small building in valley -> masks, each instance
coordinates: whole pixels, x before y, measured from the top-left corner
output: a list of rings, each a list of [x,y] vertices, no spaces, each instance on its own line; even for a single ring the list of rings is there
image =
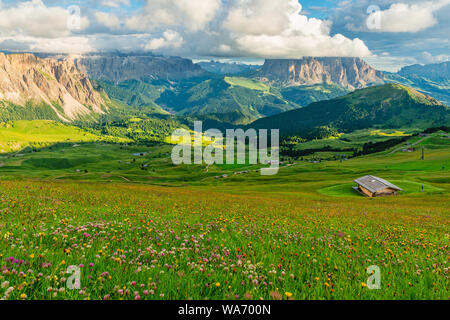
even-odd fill
[[[358,185],[357,187],[354,187],[355,190],[364,196],[371,197],[390,196],[394,195],[398,195],[398,191],[403,191],[402,189],[387,181],[381,178],[369,175],[355,180]]]

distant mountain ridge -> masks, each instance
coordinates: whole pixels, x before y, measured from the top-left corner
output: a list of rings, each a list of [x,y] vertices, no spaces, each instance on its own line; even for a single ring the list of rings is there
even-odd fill
[[[251,65],[239,63],[224,63],[216,61],[204,61],[202,62],[197,62],[197,64],[205,70],[212,73],[221,74],[237,74],[250,71],[255,70],[262,66],[256,65]]]
[[[373,84],[383,84],[383,73],[374,69],[362,59],[358,58],[336,57],[305,57],[301,59],[267,59],[262,67],[251,75],[253,77],[271,84],[285,87],[288,86],[296,86],[326,84],[337,84],[344,88],[353,89],[366,87]]]
[[[402,68],[398,73],[385,73],[385,78],[387,82],[393,82],[405,85],[411,87],[435,98],[447,105],[450,105],[450,61],[440,63],[425,65],[418,65],[418,64]]]
[[[433,80],[444,79],[450,79],[450,61],[439,63],[434,64],[422,65],[417,64],[409,66],[403,67],[398,73],[399,75],[404,76],[408,76],[413,74],[424,77],[427,77]]]
[[[0,108],[1,119],[6,120],[10,116],[14,120],[24,114],[28,117],[43,119],[56,119],[66,121],[70,121],[98,114],[103,114],[107,109],[105,102],[100,93],[94,89],[87,75],[79,72],[71,60],[58,61],[53,59],[41,59],[32,54],[8,54],[0,53],[0,98],[2,102]]]
[[[88,74],[91,79],[111,81],[117,83],[129,80],[135,80],[148,81],[160,79],[169,80],[176,80],[204,76],[208,73],[190,60],[179,57],[166,57],[147,54],[137,55],[114,54],[96,55],[91,54],[72,58],[75,64],[79,70]]]

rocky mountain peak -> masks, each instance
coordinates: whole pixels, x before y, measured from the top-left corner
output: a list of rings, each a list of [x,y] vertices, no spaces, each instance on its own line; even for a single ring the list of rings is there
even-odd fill
[[[44,103],[51,106],[60,119],[64,121],[71,121],[95,113],[99,114],[104,113],[105,108],[105,102],[98,92],[94,90],[92,85],[86,74],[80,73],[73,62],[70,60],[41,59],[32,54],[10,54],[6,55],[0,52],[0,100],[8,101],[17,105],[24,106],[29,102],[36,104]]]
[[[301,59],[267,59],[260,70],[255,73],[255,77],[261,80],[274,84],[284,86],[316,85],[317,84],[336,84],[349,89],[362,88],[372,84],[379,84],[383,83],[383,74],[373,68],[363,60],[359,58],[333,57],[305,57]]]
[[[73,60],[78,69],[88,74],[91,79],[111,81],[117,83],[129,80],[138,80],[147,81],[155,79],[165,79],[176,80],[202,76],[208,73],[198,65],[194,64],[191,60],[178,57],[168,57],[158,56],[147,54],[135,55],[113,54],[101,54],[97,55],[87,55],[75,58]]]

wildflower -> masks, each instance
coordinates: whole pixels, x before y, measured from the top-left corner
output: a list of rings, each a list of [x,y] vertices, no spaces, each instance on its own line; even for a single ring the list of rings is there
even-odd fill
[[[35,255],[34,254],[30,254],[29,257],[30,259],[34,259]]]
[[[216,287],[220,287],[220,283],[218,282],[214,285],[216,285]]]
[[[26,299],[27,297],[28,296],[24,293],[23,292],[20,296],[21,299]]]
[[[286,297],[288,298],[292,297],[293,294],[289,292],[285,292]]]
[[[363,282],[362,281],[361,285],[363,288],[367,286],[367,284]]]
[[[281,294],[279,292],[275,291],[271,291],[270,294],[271,297],[275,300],[281,300],[282,298]]]

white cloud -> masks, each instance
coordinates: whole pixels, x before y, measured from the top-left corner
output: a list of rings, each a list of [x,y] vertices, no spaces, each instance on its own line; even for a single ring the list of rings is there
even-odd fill
[[[330,35],[331,22],[313,18],[309,18],[301,14],[302,6],[295,0],[236,0],[222,26],[232,32],[231,36],[235,51],[242,55],[249,55],[261,57],[284,58],[297,58],[303,56],[368,56],[372,54],[361,39],[349,39],[340,34]]]
[[[449,4],[450,4],[450,0],[444,0],[433,3],[432,1],[418,4],[394,3],[386,10],[371,13],[367,19],[369,21],[375,21],[378,19],[379,23],[378,27],[373,29],[373,31],[386,32],[416,32],[424,30],[436,25],[438,21],[434,15],[435,11]]]
[[[266,35],[278,35],[289,27],[289,17],[301,11],[301,5],[296,0],[273,0],[269,1],[265,0],[235,0],[233,5],[229,10],[228,15],[223,24],[224,27],[233,32],[257,35],[265,34]]]
[[[378,70],[392,72],[397,72],[403,67],[417,63],[417,59],[413,57],[394,57],[387,55],[383,55],[379,56],[368,57],[364,59],[373,67]]]
[[[31,0],[33,1],[23,2],[14,7],[0,9],[0,33],[10,35],[15,34],[46,38],[55,38],[68,36],[72,33],[69,28],[68,23],[70,16],[68,11],[60,7],[48,7],[40,0]],[[86,18],[81,17],[80,24],[81,29],[85,28],[90,24]]]
[[[145,49],[150,50],[158,50],[164,48],[180,48],[183,43],[183,39],[178,32],[172,31],[173,30],[169,30],[163,33],[163,37],[159,38],[153,39],[145,46]]]
[[[419,60],[424,63],[427,64],[439,63],[449,61],[450,59],[450,55],[446,54],[442,54],[433,56],[431,53],[424,51],[419,56]]]
[[[121,23],[119,19],[116,15],[104,12],[95,12],[95,16],[97,21],[101,24],[112,30],[121,28]]]
[[[13,42],[25,44],[26,48],[22,48],[19,50],[23,50],[35,52],[58,53],[71,53],[78,54],[96,51],[96,49],[91,43],[89,38],[87,37],[72,36],[59,38],[47,38],[33,37],[21,35],[17,35],[13,37],[0,37],[0,45],[4,48],[4,44]]]
[[[221,5],[221,0],[147,0],[146,5],[142,13],[127,19],[126,25],[130,28],[135,30],[146,31],[151,30],[163,26],[173,27],[178,26],[182,26],[191,31],[197,31],[205,27],[208,23],[212,21]]]
[[[125,6],[129,6],[130,4],[130,0],[103,0],[101,3],[101,5],[108,7],[115,8],[117,8],[123,5]]]
[[[16,41],[18,34],[27,38],[27,45],[32,44],[35,49],[41,46],[40,50],[70,52],[71,48],[67,44],[76,39],[80,42],[74,46],[79,51],[88,49],[107,50],[116,49],[133,51],[140,49],[158,51],[162,53],[189,56],[208,56],[269,58],[298,58],[304,56],[370,56],[371,52],[361,39],[351,39],[339,34],[331,34],[331,22],[327,20],[308,18],[297,0],[145,0],[145,6],[134,12],[128,12],[128,19],[124,18],[124,12],[103,10],[83,9],[93,22],[91,28],[84,28],[76,37],[67,27],[68,14],[63,7],[48,7],[40,0],[34,0],[15,5],[8,9],[0,10],[0,35]],[[112,7],[131,4],[128,0],[98,0],[98,3]],[[56,41],[45,43],[34,38],[52,38]],[[88,24],[87,18],[83,18],[83,27]],[[7,42],[17,48],[17,42]],[[55,48],[48,48],[51,43]]]

